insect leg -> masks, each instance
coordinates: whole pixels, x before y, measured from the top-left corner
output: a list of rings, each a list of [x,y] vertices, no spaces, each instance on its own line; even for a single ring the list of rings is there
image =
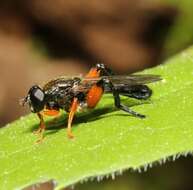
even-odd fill
[[[71,130],[71,126],[74,116],[75,113],[77,109],[78,105],[78,99],[76,98],[74,98],[71,106],[70,111],[68,118],[68,119],[67,134],[69,138],[73,138],[74,137]]]
[[[128,107],[122,104],[121,103],[120,97],[119,93],[115,90],[113,93],[115,105],[116,107],[126,112],[131,114],[132,115],[136,117],[143,118],[145,118],[145,115],[140,114],[132,110]]]
[[[46,127],[45,124],[44,119],[43,121],[43,116],[39,111],[37,114],[38,118],[39,116],[40,122],[38,130],[34,131],[34,133],[39,135],[40,136],[38,140],[36,142],[38,143],[42,141],[43,139],[43,132],[44,132]]]
[[[131,114],[132,115],[136,117],[143,118],[146,116],[141,114],[140,114],[132,110],[128,107],[122,104],[121,103],[120,95],[119,92],[110,80],[106,79],[103,79],[103,81],[106,85],[110,86],[109,87],[112,91],[114,98],[114,103],[116,107],[126,112]]]

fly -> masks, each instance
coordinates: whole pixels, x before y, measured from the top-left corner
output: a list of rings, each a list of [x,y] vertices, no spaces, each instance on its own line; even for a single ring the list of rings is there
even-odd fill
[[[65,110],[68,114],[67,135],[69,138],[73,138],[72,129],[71,130],[72,123],[74,116],[78,109],[84,106],[91,109],[96,107],[101,98],[104,93],[112,93],[114,99],[114,103],[115,107],[128,113],[136,117],[140,118],[144,118],[146,116],[132,110],[128,107],[121,103],[120,95],[126,96],[131,98],[140,99],[148,99],[152,95],[152,91],[146,84],[154,82],[161,80],[161,77],[158,75],[151,75],[147,74],[141,75],[128,75],[122,76],[114,75],[112,71],[103,64],[96,64],[96,66],[90,69],[90,70],[86,76],[82,78],[78,77],[66,78],[68,77],[62,77],[52,80],[47,83],[42,87],[35,85],[31,87],[26,97],[22,101],[22,105],[28,104],[31,110],[31,112],[36,113],[39,118],[40,122],[39,127],[36,133],[40,135],[38,142],[43,140],[43,133],[46,127],[44,120],[44,115],[56,116],[60,113],[60,109]]]

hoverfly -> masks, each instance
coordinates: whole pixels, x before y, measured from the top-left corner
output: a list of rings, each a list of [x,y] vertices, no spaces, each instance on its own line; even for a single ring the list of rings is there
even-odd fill
[[[152,95],[152,91],[146,84],[154,82],[161,80],[161,77],[157,75],[130,75],[122,76],[114,75],[112,71],[103,64],[96,64],[96,66],[90,69],[90,70],[86,76],[82,78],[80,77],[74,77],[70,78],[64,77],[57,78],[48,82],[42,87],[35,85],[31,87],[26,97],[22,101],[23,105],[28,104],[31,110],[31,112],[36,113],[39,118],[40,122],[37,132],[40,136],[39,142],[43,139],[43,133],[46,127],[44,121],[44,115],[55,116],[59,115],[59,110],[62,109],[69,113],[68,114],[67,135],[69,138],[73,138],[71,127],[74,116],[76,112],[79,107],[81,108],[85,107],[90,108],[94,108],[100,100],[104,93],[112,93],[114,100],[114,104],[117,108],[126,112],[136,117],[140,118],[144,118],[146,116],[132,110],[126,106],[121,103],[120,95],[138,99],[148,99]]]

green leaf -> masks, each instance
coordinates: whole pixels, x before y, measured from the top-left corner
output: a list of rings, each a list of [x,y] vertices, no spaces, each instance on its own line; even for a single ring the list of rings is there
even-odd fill
[[[72,141],[67,138],[65,128],[51,128],[46,131],[43,143],[37,145],[35,142],[37,138],[32,132],[38,125],[38,120],[36,116],[31,114],[16,121],[0,130],[0,185],[1,189],[18,189],[34,183],[46,181],[52,179],[57,182],[57,189],[85,179],[89,177],[98,177],[99,180],[102,175],[111,174],[113,177],[115,171],[120,172],[129,168],[138,169],[145,168],[153,162],[163,160],[173,155],[173,159],[180,154],[188,154],[193,148],[193,73],[193,48],[190,49],[171,59],[166,63],[158,67],[144,71],[143,73],[160,74],[164,80],[150,85],[154,92],[150,101],[140,101],[123,98],[125,104],[132,106],[132,109],[147,116],[145,119],[139,119],[131,116],[126,113],[112,108],[113,102],[111,95],[106,95],[96,109],[91,112],[77,114],[73,127],[73,132],[75,137]]]
[[[184,48],[193,43],[193,28],[192,21],[193,13],[192,9],[193,5],[193,1],[189,0],[182,1],[176,0],[164,0],[165,3],[173,5],[175,8],[176,6],[177,12],[178,12],[177,17],[174,23],[174,25],[171,29],[169,36],[167,38],[165,46],[165,54],[168,55],[172,54]],[[162,1],[161,1],[162,3],[164,2]]]

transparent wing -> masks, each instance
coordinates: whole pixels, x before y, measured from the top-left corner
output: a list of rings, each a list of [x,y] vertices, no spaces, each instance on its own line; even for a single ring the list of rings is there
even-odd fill
[[[80,91],[86,91],[88,90],[95,84],[99,81],[103,79],[108,79],[116,86],[122,86],[127,85],[125,86],[141,85],[151,83],[162,80],[160,76],[158,75],[153,75],[145,74],[143,75],[119,75],[105,76],[93,78],[84,78],[80,76],[64,76],[54,79],[50,81],[46,84],[44,86],[44,90],[48,89],[49,87],[54,85],[63,86],[69,85],[73,90]],[[72,81],[76,81],[74,80],[78,80],[81,82],[76,86],[71,86],[72,84]],[[106,89],[106,84],[105,87]]]
[[[140,85],[144,85],[150,83],[156,82],[162,80],[162,78],[158,75],[153,75],[146,74],[142,75],[122,75],[104,76],[96,78],[83,78],[81,79],[81,83],[76,90],[79,91],[85,92],[87,91],[95,84],[99,81],[103,79],[107,79],[111,81],[116,88],[121,91],[131,91],[129,90],[133,87],[132,86]],[[109,84],[104,84],[104,91],[107,92],[111,92],[111,90],[108,85]]]
[[[124,84],[129,85],[133,86],[131,85],[140,85],[156,82],[162,80],[161,76],[157,75],[143,74],[141,75],[121,75],[109,76],[108,79],[112,81],[111,82],[115,85],[119,85]]]

